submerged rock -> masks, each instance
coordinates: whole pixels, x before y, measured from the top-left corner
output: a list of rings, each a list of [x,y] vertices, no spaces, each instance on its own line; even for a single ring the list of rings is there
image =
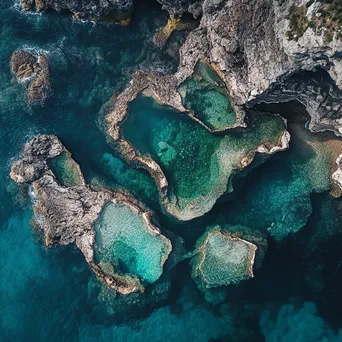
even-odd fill
[[[179,31],[189,30],[195,27],[197,22],[193,21],[189,21],[191,20],[186,21],[180,18],[175,18],[174,16],[170,16],[167,22],[167,24],[155,33],[152,39],[155,45],[161,48],[165,45],[171,36],[174,32]]]
[[[317,134],[312,133],[306,129],[302,123],[290,124],[287,127],[291,134],[291,142],[289,150],[283,154],[274,157],[267,165],[261,166],[260,172],[254,174],[252,179],[234,201],[229,201],[221,207],[222,211],[218,217],[218,224],[225,226],[224,221],[228,226],[237,225],[249,226],[252,230],[260,231],[271,236],[278,241],[296,233],[305,226],[313,210],[312,205],[312,194],[332,191],[337,198],[341,193],[341,189],[334,189],[334,178],[339,174],[334,175],[336,168],[336,160],[342,151],[342,140],[338,138],[329,132]]]
[[[192,265],[192,275],[200,287],[207,289],[224,286],[232,284],[237,284],[243,280],[254,277],[253,270],[257,246],[250,242],[240,238],[232,236],[230,233],[223,232],[218,228],[214,228],[203,235],[197,242],[193,257],[191,261]]]
[[[11,59],[11,70],[18,82],[27,83],[26,96],[26,100],[30,105],[43,104],[50,94],[51,90],[50,83],[49,64],[47,56],[35,56],[26,51],[18,50],[13,53]]]
[[[84,255],[87,261],[95,273],[110,287],[123,294],[144,290],[143,282],[154,282],[161,276],[163,266],[172,248],[171,243],[152,222],[153,218],[152,213],[125,191],[110,191],[94,186],[85,185],[80,168],[71,158],[70,154],[56,136],[42,135],[34,138],[25,145],[23,158],[13,164],[10,175],[12,179],[19,183],[27,183],[32,184],[35,198],[34,203],[35,216],[39,227],[43,230],[47,246],[59,244],[64,246],[74,242]],[[146,262],[150,256],[146,251],[147,246],[141,241],[131,249],[129,244],[135,242],[134,237],[142,236],[150,243],[151,239],[157,243],[154,247],[161,246],[158,253],[156,249],[149,267],[157,267],[144,272],[139,268],[131,267],[128,272],[111,258],[102,258],[98,261],[95,257],[95,244],[107,253],[117,244],[121,245],[118,253],[114,253],[113,258],[133,261],[142,257]],[[126,212],[117,211],[111,219],[114,225],[108,227],[108,233],[114,232],[113,239],[99,241],[98,234],[105,234],[99,220],[97,234],[94,229],[95,222],[101,217],[107,202],[116,207],[122,208]],[[53,171],[60,173],[58,168],[62,168],[62,176],[70,167],[71,177],[61,176],[62,181],[68,180],[66,186],[61,184]],[[127,241],[127,236],[120,234],[114,234],[120,227],[129,230],[125,233],[132,234]],[[50,169],[51,161],[61,156],[63,157],[62,162],[55,164]],[[140,225],[133,227],[129,226],[140,221]]]

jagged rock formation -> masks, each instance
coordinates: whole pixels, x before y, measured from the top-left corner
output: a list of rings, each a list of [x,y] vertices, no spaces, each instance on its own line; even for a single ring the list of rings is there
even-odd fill
[[[190,13],[195,17],[202,16],[199,27],[190,34],[181,49],[179,69],[175,75],[143,75],[153,89],[157,98],[181,111],[185,111],[176,89],[185,79],[191,75],[198,61],[204,59],[214,66],[224,80],[237,116],[242,119],[245,115],[245,108],[261,102],[271,103],[296,100],[304,104],[312,119],[308,127],[313,131],[330,130],[341,136],[341,109],[339,103],[342,85],[341,36],[334,14],[327,3],[316,0],[307,2],[303,0],[242,0],[238,5],[232,0],[196,0],[178,1],[159,0],[164,9],[168,10],[172,18],[181,16],[185,13]],[[45,0],[22,0],[24,9],[32,8],[34,4],[39,11],[51,8],[59,11],[66,9],[79,16],[98,17],[109,17],[114,13],[129,13],[133,7],[132,2],[128,0],[99,2],[94,0],[80,3],[73,1],[64,2]],[[323,86],[309,84],[294,75],[303,70],[313,73],[326,74]],[[161,39],[156,39],[162,46],[166,38],[164,33]],[[328,27],[327,22],[333,23]]]
[[[47,246],[58,244],[63,245],[75,243],[85,256],[86,260],[100,279],[115,290],[123,294],[144,290],[144,286],[137,276],[129,274],[122,274],[110,264],[102,265],[96,260],[94,252],[95,237],[94,224],[106,204],[111,203],[129,208],[142,218],[148,234],[155,236],[160,236],[167,246],[162,255],[161,268],[171,251],[171,243],[166,237],[162,236],[159,230],[152,222],[152,213],[125,191],[109,191],[95,186],[85,185],[80,169],[73,166],[71,171],[73,174],[79,170],[79,174],[77,178],[82,184],[69,187],[62,186],[57,180],[49,165],[51,160],[64,153],[69,153],[56,136],[42,135],[34,138],[24,146],[23,158],[13,164],[10,175],[12,179],[18,183],[28,183],[32,185],[35,197],[34,206],[35,215],[39,227],[43,230]],[[117,216],[117,220],[123,219]]]
[[[124,24],[129,22],[130,16],[133,10],[133,0],[88,0],[84,1],[70,0],[65,1],[57,0],[21,0],[22,8],[26,11],[34,9],[39,12],[51,9],[59,12],[68,11],[80,18],[91,18],[97,20],[102,20],[122,23]],[[186,13],[190,13],[197,19],[202,13],[202,4],[203,0],[178,0],[174,1],[164,0],[158,0],[158,2],[162,4],[162,8],[168,11],[171,17],[180,17]]]
[[[341,153],[337,159],[336,158],[337,169],[332,175],[332,179],[334,183],[338,186],[338,188],[340,191],[339,195],[341,195],[342,189],[342,155]]]
[[[181,16],[186,13],[188,13],[192,14],[195,18],[199,17],[202,13],[202,6],[203,0],[157,0],[162,4],[162,8],[168,11],[172,17],[177,17]]]
[[[95,20],[99,20],[117,22],[125,24],[129,22],[131,13],[133,10],[133,0],[92,0],[84,1],[70,0],[66,1],[54,0],[21,0],[22,8],[27,11],[28,10],[35,9],[39,12],[51,9],[59,12],[68,11],[80,18],[91,18]]]
[[[51,93],[50,80],[48,57],[41,55],[35,56],[26,51],[18,50],[13,53],[11,57],[11,70],[18,82],[27,83],[26,98],[29,105],[43,105],[45,101]]]

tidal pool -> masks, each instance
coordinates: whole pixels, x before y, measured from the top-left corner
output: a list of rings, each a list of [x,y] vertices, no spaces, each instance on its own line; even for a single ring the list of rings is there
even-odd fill
[[[79,185],[83,185],[84,181],[83,176],[78,164],[72,159],[71,155],[67,152],[62,152],[61,154],[49,160],[49,166],[56,177],[57,181],[63,186],[68,187]]]
[[[117,204],[110,202],[105,207],[100,215],[99,219],[95,225],[96,237],[95,249],[97,262],[108,263],[113,265],[115,271],[125,274],[135,275],[139,277],[144,281],[148,283],[154,283],[161,275],[163,270],[163,266],[171,250],[171,244],[169,240],[162,235],[156,230],[152,230],[145,220],[143,215],[134,208],[121,204]]]
[[[237,121],[235,112],[232,106],[224,83],[217,73],[207,63],[199,61],[196,66],[193,74],[178,87],[178,91],[182,97],[184,107],[192,111],[195,117],[202,121],[206,126],[212,130],[217,131],[223,130],[231,127],[235,125]]]
[[[161,167],[169,183],[169,203],[165,204],[168,211],[179,219],[186,220],[203,215],[211,209],[219,197],[227,191],[232,191],[228,184],[233,176],[244,168],[243,158],[253,159],[253,155],[258,146],[263,145],[270,147],[278,145],[286,129],[284,121],[278,116],[270,115],[262,115],[256,119],[249,129],[240,132],[234,131],[222,136],[213,135],[200,125],[192,120],[186,115],[174,111],[169,108],[157,105],[151,98],[140,97],[131,103],[128,116],[122,127],[123,137],[127,140],[142,154],[149,154]]]

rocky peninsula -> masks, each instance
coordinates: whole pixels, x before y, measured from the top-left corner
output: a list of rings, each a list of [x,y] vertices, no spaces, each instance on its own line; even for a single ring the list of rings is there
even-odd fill
[[[172,248],[170,240],[161,235],[159,228],[153,222],[153,214],[141,203],[125,191],[110,191],[94,186],[86,185],[79,167],[75,162],[64,163],[58,167],[68,166],[64,171],[72,174],[79,184],[67,187],[59,183],[50,166],[51,161],[64,153],[70,158],[72,157],[57,137],[49,135],[41,135],[34,138],[24,146],[23,158],[13,164],[10,176],[15,182],[31,184],[34,194],[34,211],[37,224],[44,233],[46,245],[67,245],[73,243],[80,249],[88,263],[99,278],[116,291],[123,294],[144,290],[143,281],[135,274],[123,274],[108,257],[105,263],[96,259],[94,251],[95,247],[98,243],[94,226],[106,205],[110,204],[115,207],[126,208],[125,216],[117,214],[113,217],[116,227],[122,224],[125,228],[133,214],[135,222],[140,221],[140,225],[136,228],[141,236],[160,247],[160,252],[155,254],[154,265],[158,267],[157,274],[151,281],[157,280],[161,274],[161,270]],[[138,257],[141,251],[133,249],[134,254],[125,258],[133,258]],[[120,241],[119,235],[112,243]],[[130,244],[126,240],[120,244]],[[131,236],[130,240],[134,242],[134,236]]]

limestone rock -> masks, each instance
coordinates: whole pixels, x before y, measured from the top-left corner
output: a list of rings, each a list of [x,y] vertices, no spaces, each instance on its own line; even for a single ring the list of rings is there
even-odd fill
[[[215,287],[226,286],[232,284],[237,284],[241,281],[249,278],[254,277],[253,270],[254,263],[257,246],[250,242],[231,235],[229,233],[223,232],[218,228],[214,228],[202,236],[199,240],[192,261],[193,270],[192,275],[200,287],[206,289]]]
[[[309,127],[318,130],[330,129],[340,136],[340,124],[335,120],[342,117],[340,106],[329,106],[328,102],[333,102],[336,91],[341,98],[342,78],[340,71],[342,67],[342,61],[339,57],[342,49],[342,41],[335,35],[331,40],[327,40],[323,31],[307,28],[301,37],[296,40],[289,37],[290,23],[289,16],[293,10],[293,6],[303,6],[303,0],[288,0],[284,1],[270,0],[242,0],[237,7],[236,1],[230,0],[225,1],[205,0],[203,4],[203,14],[199,27],[190,34],[180,50],[180,63],[177,76],[189,75],[189,69],[192,70],[199,59],[203,58],[216,66],[227,86],[228,91],[236,111],[244,111],[244,107],[253,99],[253,105],[257,102],[282,102],[292,100],[298,100],[306,105],[309,113],[315,123]],[[317,70],[331,77],[330,86],[336,83],[337,87],[335,93],[325,92],[326,97],[317,97],[318,88],[312,93],[303,87],[303,83],[309,82],[310,78],[300,79],[288,79],[298,72],[304,70],[310,72]],[[271,88],[276,86],[280,83],[295,90],[298,81],[298,89],[286,94],[286,98],[279,92],[272,96]]]
[[[203,0],[157,0],[162,4],[162,8],[168,11],[172,16],[177,17],[181,16],[186,13],[188,13],[192,14],[195,18],[199,17],[202,13],[202,6]]]

